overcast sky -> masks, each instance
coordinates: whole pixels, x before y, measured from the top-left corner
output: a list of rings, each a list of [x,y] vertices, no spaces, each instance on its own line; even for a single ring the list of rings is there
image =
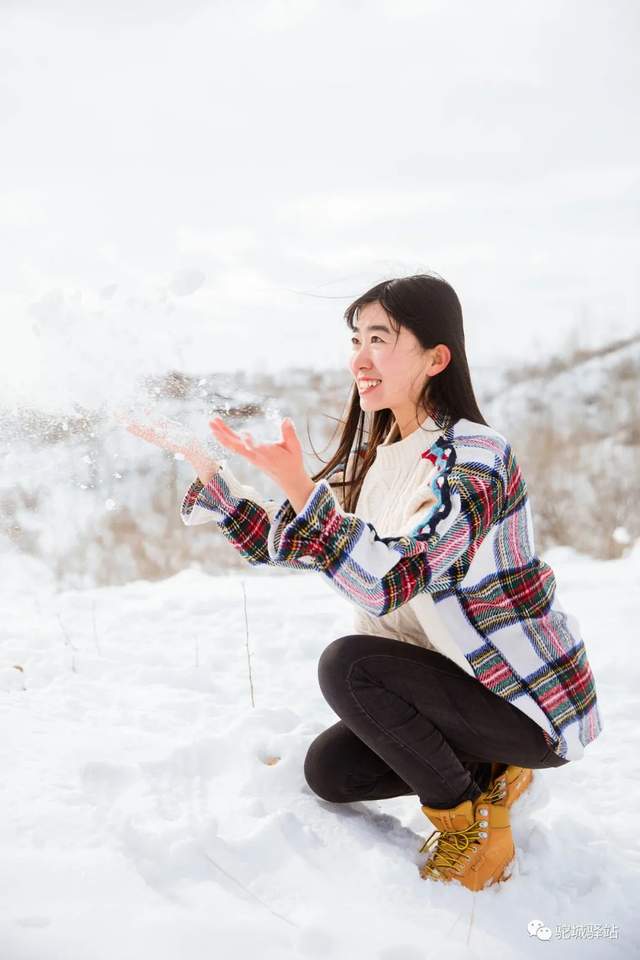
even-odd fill
[[[321,367],[347,365],[350,348],[342,313],[350,301],[380,279],[433,270],[453,284],[462,302],[472,367],[550,355],[579,330],[588,343],[637,330],[639,310],[639,186],[638,67],[640,7],[634,0],[518,2],[247,0],[59,0],[55,3],[0,0],[0,301],[2,332],[0,401],[15,403],[26,397],[50,407],[105,398],[142,373],[163,370],[273,370],[289,364]]]

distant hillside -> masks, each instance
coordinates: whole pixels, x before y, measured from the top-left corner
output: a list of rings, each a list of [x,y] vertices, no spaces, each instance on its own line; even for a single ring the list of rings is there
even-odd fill
[[[640,334],[590,351],[576,351],[539,366],[525,365],[504,371],[501,384],[484,393],[478,388],[479,401],[486,420],[510,440],[527,480],[534,509],[535,530],[539,550],[560,543],[600,558],[619,557],[627,543],[640,537],[640,511],[637,504],[640,485]]]
[[[68,587],[123,583],[135,578],[157,580],[194,565],[213,573],[242,569],[247,575],[269,574],[270,568],[251,568],[227,543],[214,523],[186,529],[179,517],[180,502],[194,474],[189,465],[110,424],[106,411],[78,409],[73,416],[54,417],[32,409],[0,409],[0,549],[19,550],[45,561],[58,583]],[[509,439],[523,470],[531,497],[537,550],[541,552],[553,545],[566,545],[599,558],[618,557],[640,534],[637,491],[640,487],[640,335],[593,351],[576,351],[541,365],[471,371],[478,400],[485,419]],[[217,374],[187,377],[177,371],[143,382],[143,403],[207,436],[207,418],[217,412],[237,428],[272,431],[283,415],[294,419],[311,473],[322,464],[312,453],[312,444],[325,462],[335,448],[337,419],[343,416],[352,385],[347,369],[324,372],[296,368],[273,375]],[[277,487],[238,456],[232,462],[238,477],[268,497],[282,496]]]

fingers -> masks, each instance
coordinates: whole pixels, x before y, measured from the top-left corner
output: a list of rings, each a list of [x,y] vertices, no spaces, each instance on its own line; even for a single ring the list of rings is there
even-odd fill
[[[265,445],[256,442],[247,430],[236,432],[230,427],[218,416],[209,421],[209,425],[219,442],[230,447],[235,450],[249,449],[253,452],[259,452]],[[282,441],[271,445],[281,447],[292,441],[297,444],[298,440],[293,422],[290,418],[285,418],[281,424]]]
[[[133,422],[122,424],[128,432],[154,445],[173,453],[188,451],[195,441],[180,424],[165,421],[160,423],[156,423],[152,426],[143,425]]]
[[[218,418],[209,421],[212,431],[222,440],[226,439],[228,440],[238,442],[242,442],[244,438],[249,436],[248,431],[243,431],[241,434],[235,431]]]
[[[136,424],[126,424],[125,429],[129,432],[135,435],[148,440],[153,436],[152,432],[147,428],[142,427]]]
[[[233,436],[237,436],[236,432],[225,423],[220,417],[216,417],[209,421],[210,427],[218,431],[223,435]]]
[[[245,447],[244,441],[240,438],[238,434],[217,418],[209,422],[210,428],[220,443],[225,446],[235,451],[242,451]]]
[[[239,434],[222,422],[219,418],[209,421],[210,427],[219,443],[234,452],[239,453],[255,465],[258,463],[257,457],[259,453],[257,446],[248,431],[243,431]]]
[[[149,428],[134,425],[127,427],[128,431],[151,442],[159,442],[160,438],[157,433]]]
[[[126,428],[131,424],[138,426],[134,418],[142,412],[146,418],[152,416],[152,411],[149,407],[137,412],[127,407],[116,407],[112,412],[112,416],[115,421]]]

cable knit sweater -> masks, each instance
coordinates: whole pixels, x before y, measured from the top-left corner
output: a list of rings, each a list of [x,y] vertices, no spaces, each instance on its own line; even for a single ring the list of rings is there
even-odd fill
[[[441,432],[432,419],[428,418],[424,423],[405,438],[401,438],[396,422],[383,443],[378,446],[375,460],[365,477],[355,510],[356,515],[373,524],[379,536],[391,536],[412,528],[416,518],[423,514],[437,502],[429,483],[437,467],[429,460],[420,457],[421,452],[435,441]],[[379,617],[373,616],[360,607],[354,609],[353,632],[385,636],[433,649],[447,656],[473,677],[473,670],[455,642],[438,614],[431,593],[421,592],[406,603]]]
[[[567,760],[577,760],[602,729],[594,679],[577,621],[560,606],[553,569],[535,554],[533,525],[525,481],[507,438],[491,428],[462,418],[443,429],[430,418],[417,430],[398,442],[390,432],[368,472],[354,513],[346,513],[333,486],[348,465],[341,464],[330,477],[317,482],[299,514],[288,500],[263,499],[252,487],[238,482],[224,459],[205,487],[197,478],[185,492],[180,517],[187,526],[214,519],[229,542],[251,564],[318,571],[338,593],[355,605],[357,631],[373,632],[377,624],[384,634],[432,647],[454,660],[481,683],[525,713],[541,727],[551,750]]]

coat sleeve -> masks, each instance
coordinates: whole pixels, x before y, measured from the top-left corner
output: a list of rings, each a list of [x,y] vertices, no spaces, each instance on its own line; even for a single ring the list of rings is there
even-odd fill
[[[287,500],[275,514],[269,533],[267,547],[272,560],[300,560],[326,576],[333,587],[354,604],[375,616],[380,617],[402,605],[422,591],[433,593],[451,588],[461,581],[482,542],[503,511],[506,488],[504,461],[495,457],[492,466],[482,463],[456,465],[455,449],[451,445],[441,451],[441,467],[431,480],[435,499],[407,535],[380,537],[371,523],[342,511],[325,480],[319,481],[298,515]]]
[[[256,489],[239,481],[226,460],[220,460],[217,471],[205,486],[196,476],[184,495],[180,509],[180,515],[184,525],[191,526],[215,521],[227,540],[249,564],[278,566],[309,570],[308,563],[295,557],[275,558],[270,556],[267,546],[268,532],[282,501],[263,497]],[[333,483],[343,478],[343,464],[334,469],[328,479]]]

